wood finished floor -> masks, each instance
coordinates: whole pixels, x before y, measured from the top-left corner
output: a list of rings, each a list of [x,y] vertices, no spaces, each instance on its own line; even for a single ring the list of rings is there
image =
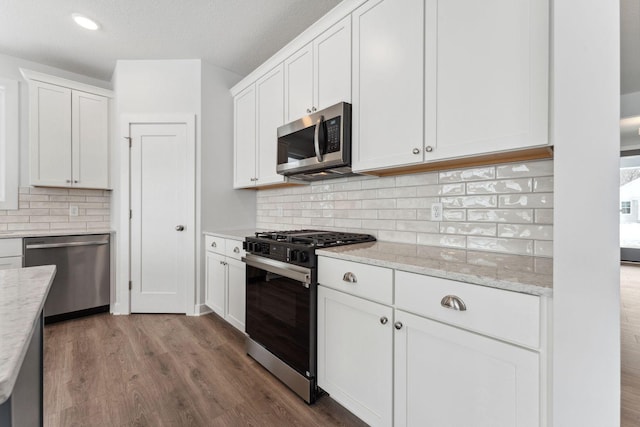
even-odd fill
[[[326,395],[310,407],[245,354],[242,335],[215,315],[192,317],[180,315],[146,315],[114,316],[104,314],[46,326],[45,332],[44,391],[45,427],[93,426],[294,426],[364,426],[362,422]]]
[[[621,382],[621,427],[640,427],[640,266],[634,266],[622,265],[621,270]]]

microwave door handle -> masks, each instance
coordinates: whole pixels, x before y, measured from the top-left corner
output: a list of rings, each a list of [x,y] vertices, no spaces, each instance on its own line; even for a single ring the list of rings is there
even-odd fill
[[[322,123],[324,119],[323,116],[320,116],[317,121],[315,126],[314,139],[314,145],[316,157],[318,161],[318,162],[322,162],[323,158],[323,154],[320,149],[320,128]]]

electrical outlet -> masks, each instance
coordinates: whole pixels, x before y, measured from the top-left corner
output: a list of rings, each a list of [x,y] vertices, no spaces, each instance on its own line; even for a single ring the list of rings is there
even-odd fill
[[[443,217],[443,207],[442,203],[433,203],[431,206],[431,220],[434,221],[441,221]]]
[[[73,205],[69,207],[69,216],[78,216],[78,206]]]

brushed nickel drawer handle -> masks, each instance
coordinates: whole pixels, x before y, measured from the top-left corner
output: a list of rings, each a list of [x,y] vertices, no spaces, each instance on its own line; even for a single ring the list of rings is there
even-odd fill
[[[216,242],[212,242],[211,245],[211,247],[215,247],[213,248],[217,247],[217,246]]]
[[[357,283],[357,279],[355,275],[351,272],[346,272],[343,276],[343,281],[350,283]]]
[[[454,310],[459,311],[466,311],[467,309],[465,304],[459,297],[452,295],[446,295],[441,301],[441,306],[445,308]]]

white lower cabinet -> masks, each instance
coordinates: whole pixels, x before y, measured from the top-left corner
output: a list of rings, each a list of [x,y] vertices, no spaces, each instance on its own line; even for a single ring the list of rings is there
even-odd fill
[[[318,385],[344,406],[371,426],[390,426],[392,421],[392,391],[393,347],[392,308],[322,286],[318,286]]]
[[[372,426],[483,427],[529,427],[546,425],[547,310],[549,305],[546,298],[475,285],[320,256],[318,267],[318,384],[337,401]],[[392,297],[381,292],[384,287],[392,290]]]
[[[244,332],[245,328],[245,282],[246,278],[245,265],[240,259],[244,253],[241,241],[209,236],[205,236],[206,258],[206,275],[205,304],[213,311],[235,327]]]
[[[20,268],[22,267],[22,238],[13,238],[11,239],[0,239],[0,270]]]
[[[395,345],[394,385],[395,395],[395,426],[484,427],[540,426],[539,405],[539,353],[401,311],[395,310],[396,318]]]

